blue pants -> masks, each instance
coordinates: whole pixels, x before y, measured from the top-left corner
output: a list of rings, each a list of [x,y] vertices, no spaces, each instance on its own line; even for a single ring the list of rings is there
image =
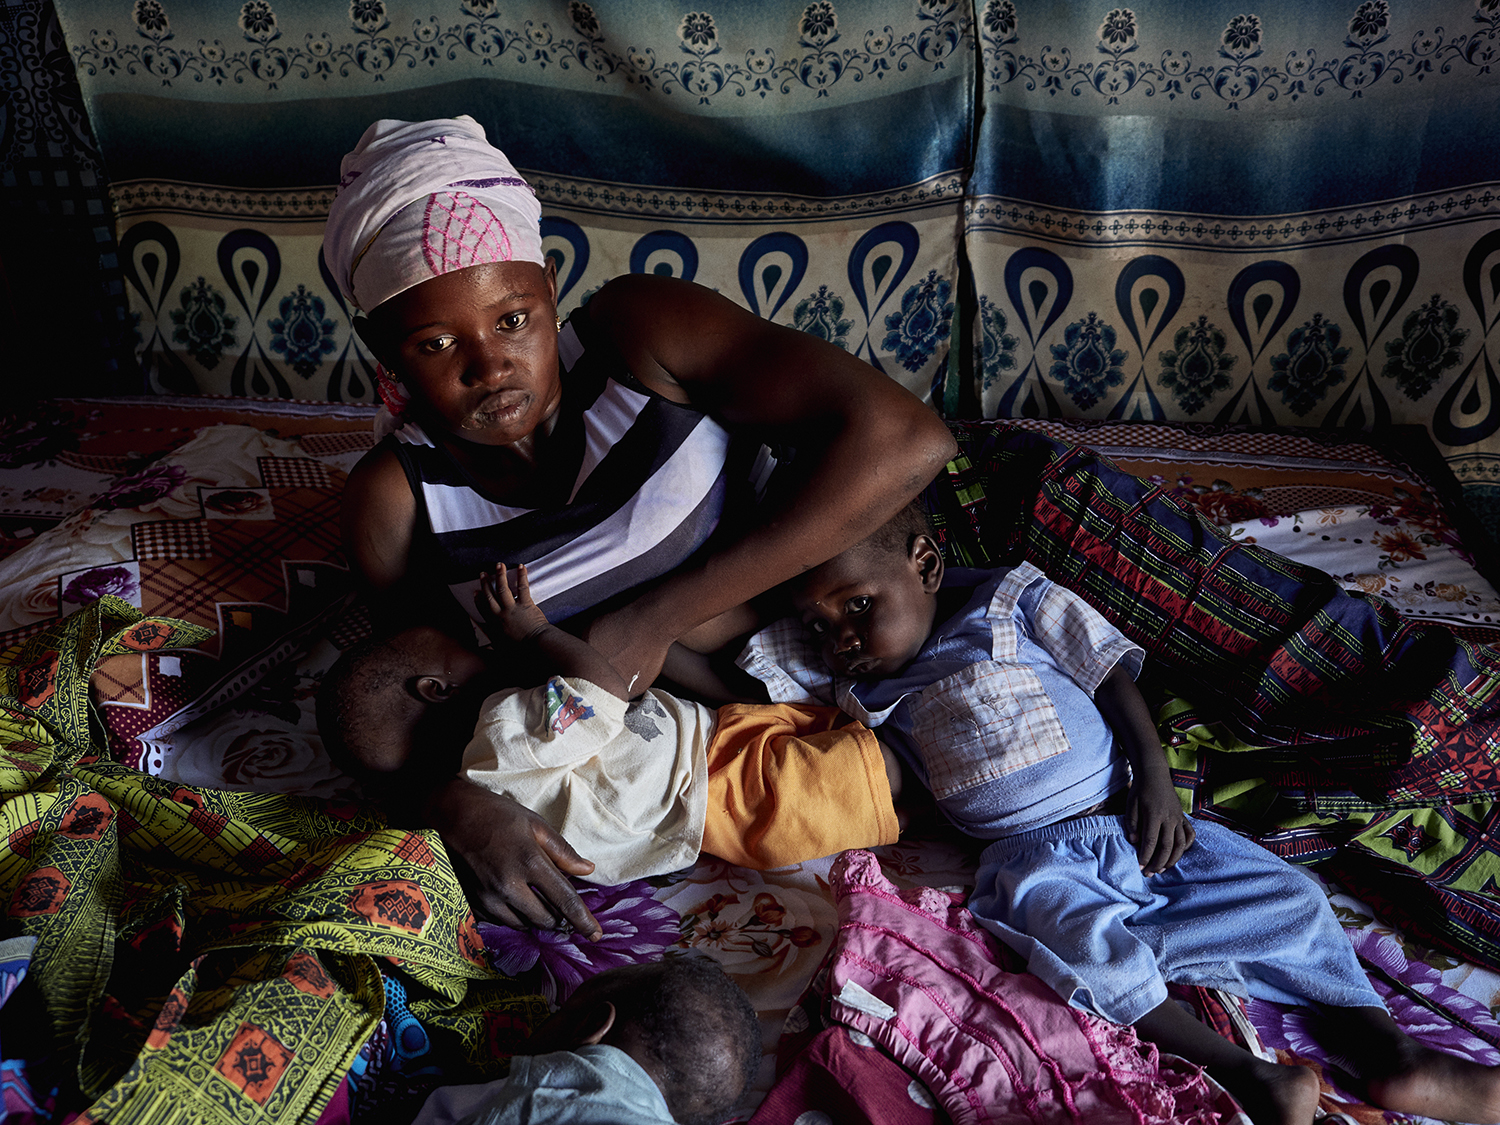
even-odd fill
[[[1143,875],[1120,816],[1098,816],[1069,821],[994,841],[982,854],[969,907],[976,919],[1024,958],[1029,968],[1070,1003],[1121,1024],[1131,1024],[1166,1000],[1166,981],[1203,986],[1282,1003],[1382,1007],[1318,884],[1309,875],[1220,825],[1195,819],[1196,841],[1175,867],[1149,877]]]

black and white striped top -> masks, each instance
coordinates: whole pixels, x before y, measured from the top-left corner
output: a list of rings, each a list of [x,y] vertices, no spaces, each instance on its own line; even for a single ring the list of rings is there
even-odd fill
[[[479,622],[473,599],[482,573],[501,560],[509,566],[526,562],[533,597],[555,623],[672,570],[701,546],[719,523],[726,501],[730,438],[725,430],[702,411],[667,400],[636,381],[613,348],[595,341],[586,348],[587,322],[580,309],[558,335],[564,396],[548,449],[564,460],[561,475],[554,460],[547,468],[554,476],[572,474],[571,488],[556,480],[558,505],[533,509],[505,505],[488,498],[470,475],[414,422],[408,421],[386,438],[404,468],[418,504],[418,531],[412,551],[413,570],[447,586],[467,613]]]

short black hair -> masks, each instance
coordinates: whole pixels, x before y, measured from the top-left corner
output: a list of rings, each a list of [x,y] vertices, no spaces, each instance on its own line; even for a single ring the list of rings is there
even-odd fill
[[[387,697],[385,693],[397,689],[403,690],[410,668],[392,635],[377,635],[357,642],[342,652],[322,678],[315,697],[316,724],[329,758],[343,772],[362,781],[370,780],[370,773],[360,753],[375,744],[375,731],[383,720],[374,701]]]
[[[731,1112],[756,1074],[762,1053],[762,1037],[758,1016],[747,995],[716,961],[707,956],[690,954],[666,957],[640,972],[628,972],[602,998],[615,1003],[619,1019],[636,1027],[658,1067],[657,1079],[674,1119],[682,1125],[715,1125]]]
[[[932,528],[926,511],[919,500],[913,500],[858,544],[859,548],[871,549],[886,553],[909,554],[918,536],[932,535]]]

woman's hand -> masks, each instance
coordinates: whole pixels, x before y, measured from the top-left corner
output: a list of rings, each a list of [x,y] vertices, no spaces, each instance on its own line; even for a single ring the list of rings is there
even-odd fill
[[[439,790],[429,802],[426,820],[437,828],[451,855],[468,868],[471,906],[482,916],[511,927],[559,928],[565,923],[591,940],[597,940],[603,932],[567,876],[590,874],[595,864],[579,856],[563,837],[541,818],[511,798],[493,792],[463,778],[455,778]]]

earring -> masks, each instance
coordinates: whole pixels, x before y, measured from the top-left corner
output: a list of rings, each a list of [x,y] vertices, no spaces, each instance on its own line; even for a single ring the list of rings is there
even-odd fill
[[[555,319],[556,331],[560,332],[563,322],[562,318],[556,314],[554,318]]]

